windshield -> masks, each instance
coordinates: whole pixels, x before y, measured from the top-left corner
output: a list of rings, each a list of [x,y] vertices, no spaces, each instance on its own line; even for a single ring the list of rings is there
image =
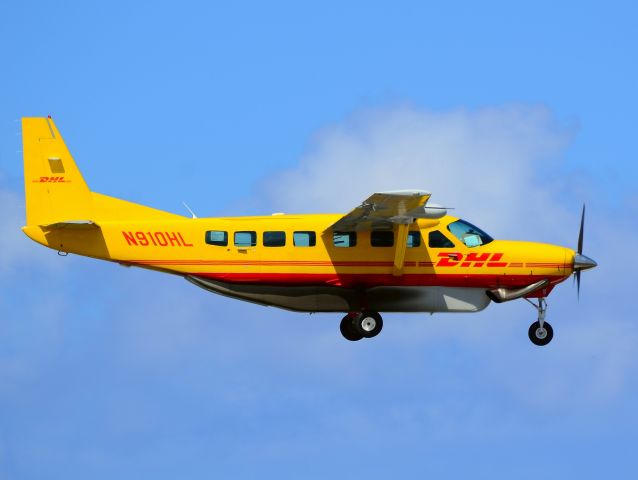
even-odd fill
[[[493,241],[493,238],[477,227],[463,220],[458,220],[448,225],[448,230],[468,247],[475,247],[487,244]]]

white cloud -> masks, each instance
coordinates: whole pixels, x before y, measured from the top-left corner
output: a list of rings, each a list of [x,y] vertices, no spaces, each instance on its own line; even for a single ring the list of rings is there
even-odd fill
[[[0,189],[0,236],[3,240],[3,247],[0,251],[0,275],[19,259],[23,257],[30,250],[24,234],[20,231],[20,227],[23,223],[24,205],[24,200],[19,199],[16,193],[9,190]]]
[[[317,212],[347,212],[374,191],[422,187],[433,192],[433,202],[457,208],[451,213],[469,219],[499,238],[513,238],[575,246],[581,202],[587,200],[596,207],[589,211],[584,252],[599,260],[602,267],[583,274],[583,295],[595,295],[581,300],[581,308],[575,305],[575,294],[563,285],[550,298],[549,320],[553,322],[558,339],[544,351],[527,345],[527,327],[535,318],[535,311],[519,304],[496,305],[469,320],[455,316],[411,319],[397,318],[403,327],[383,333],[409,350],[428,349],[437,343],[457,340],[482,366],[473,373],[518,397],[521,403],[543,408],[559,405],[568,406],[574,394],[589,406],[615,398],[628,387],[638,366],[631,354],[638,345],[638,330],[624,318],[631,293],[624,267],[612,258],[617,248],[616,240],[607,234],[622,220],[623,212],[609,213],[590,186],[596,183],[581,170],[576,175],[567,170],[564,160],[575,131],[559,123],[544,106],[509,105],[468,111],[434,112],[403,105],[361,111],[319,132],[297,166],[268,177],[259,186],[260,201],[280,211]],[[638,232],[635,224],[628,227],[634,237]],[[599,301],[604,296],[615,300]]]
[[[118,331],[128,342],[129,354],[146,357],[152,364],[163,365],[200,358],[239,362],[251,355],[292,373],[295,365],[341,384],[370,382],[365,368],[382,348],[389,356],[409,363],[421,361],[422,354],[441,344],[463,348],[466,358],[479,365],[462,373],[466,382],[487,384],[517,398],[520,406],[565,411],[575,393],[582,400],[584,410],[617,397],[625,390],[638,366],[630,354],[638,339],[638,332],[622,318],[613,318],[600,330],[601,307],[592,308],[585,297],[577,308],[574,291],[568,285],[559,287],[550,299],[549,320],[554,324],[557,338],[548,349],[534,348],[527,339],[527,329],[536,313],[523,302],[493,306],[478,315],[387,315],[386,329],[380,339],[358,346],[341,340],[338,330],[339,314],[313,317],[327,325],[318,330],[307,317],[213,297],[186,284],[166,292],[168,281],[150,283],[144,292],[131,288],[127,300],[114,306],[113,318],[122,318]],[[361,112],[320,132],[297,167],[276,174],[262,181],[259,202],[276,210],[319,211],[347,211],[375,190],[401,188],[429,188],[434,194],[434,201],[458,207],[458,212],[500,236],[575,244],[580,204],[565,206],[564,197],[571,198],[570,178],[564,180],[563,159],[574,132],[559,125],[545,107],[512,106],[446,113],[425,112],[404,106]],[[611,217],[600,220],[592,208],[585,250],[601,262],[600,269],[583,274],[583,294],[608,294],[617,287],[602,279],[607,273],[622,278],[622,270],[606,252],[614,251],[608,236],[597,233],[618,220]],[[438,376],[432,370],[410,367],[414,375]],[[153,288],[165,291],[155,304],[143,295],[156,298]],[[621,313],[621,303],[603,307]],[[142,272],[129,273],[133,285]],[[179,316],[172,309],[172,305],[180,305]]]
[[[563,209],[555,200],[555,192],[565,185],[560,174],[564,153],[574,134],[573,130],[559,124],[548,109],[542,106],[511,105],[469,111],[435,112],[403,106],[365,110],[352,115],[342,123],[326,127],[315,136],[308,151],[296,167],[267,178],[259,187],[261,197],[276,210],[302,212],[349,211],[374,191],[423,187],[433,193],[432,202],[456,208],[452,213],[468,218],[499,236],[519,236],[535,231],[540,236],[552,237],[558,226],[569,220],[575,225],[574,208]]]
[[[314,402],[330,404],[335,394],[362,399],[385,395],[379,415],[361,415],[358,405],[341,407],[336,415],[327,408],[315,414],[324,431],[343,435],[342,422],[351,421],[353,441],[363,427],[382,436],[389,430],[395,440],[410,432],[417,437],[427,430],[465,435],[532,427],[537,422],[525,415],[529,410],[565,425],[560,415],[572,413],[580,421],[602,404],[613,402],[631,386],[637,367],[634,355],[638,333],[628,318],[629,272],[615,260],[615,239],[605,233],[622,215],[602,217],[592,208],[585,250],[601,262],[599,269],[583,274],[583,300],[576,310],[575,294],[562,286],[551,296],[549,317],[556,331],[556,341],[543,350],[531,346],[525,335],[535,312],[523,303],[495,305],[476,315],[386,315],[386,328],[379,338],[354,345],[341,339],[338,328],[340,314],[309,316],[284,312],[212,296],[180,280],[145,271],[126,270],[104,264],[98,271],[73,270],[73,282],[91,282],[93,291],[103,293],[108,302],[93,292],[89,298],[73,297],[74,306],[94,309],[104,316],[102,330],[82,333],[82,343],[108,346],[103,354],[117,365],[175,385],[175,389],[202,395],[209,389],[226,406],[259,413],[265,402],[283,399],[303,411],[315,411]],[[407,106],[364,111],[319,133],[297,167],[263,180],[258,201],[280,211],[347,211],[377,189],[428,188],[434,193],[433,201],[457,207],[457,212],[497,235],[574,244],[580,205],[566,207],[563,197],[571,195],[570,181],[563,181],[563,158],[574,132],[559,125],[544,107],[515,106],[444,113],[426,112]],[[19,266],[28,266],[34,276],[46,272],[39,257],[59,260],[55,253],[32,243],[18,230],[24,219],[21,195],[0,189],[3,208],[0,227],[8,242],[0,259],[0,281]],[[22,377],[30,364],[0,363],[0,375]],[[93,324],[76,311],[63,320],[65,325]],[[500,405],[491,405],[494,397],[507,404],[508,418],[498,420]],[[66,297],[70,293],[55,281],[55,293]],[[59,336],[52,325],[50,338],[55,345]]]
[[[2,187],[0,182],[0,237],[2,241],[2,248],[0,248],[0,281],[12,279],[17,270],[23,270],[27,265],[38,264],[48,270],[60,267],[61,262],[56,262],[55,252],[44,248],[31,241],[21,230],[25,220],[25,206],[24,197],[12,190]],[[0,170],[0,181],[3,174]]]

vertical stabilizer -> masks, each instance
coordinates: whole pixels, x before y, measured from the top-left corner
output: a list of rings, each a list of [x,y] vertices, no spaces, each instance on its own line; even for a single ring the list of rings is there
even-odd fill
[[[62,222],[91,220],[92,210],[92,197],[89,189],[56,127],[54,121],[50,118],[22,118],[22,126],[26,204],[26,226],[41,226]]]

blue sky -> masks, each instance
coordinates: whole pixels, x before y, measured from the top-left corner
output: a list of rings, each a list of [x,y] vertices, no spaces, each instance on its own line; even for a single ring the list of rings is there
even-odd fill
[[[624,477],[638,467],[633,451],[638,439],[638,331],[634,319],[632,276],[638,263],[621,241],[637,235],[635,113],[638,109],[635,10],[632,2],[462,2],[447,6],[424,2],[276,2],[229,5],[116,1],[94,6],[83,2],[17,2],[2,7],[0,18],[0,230],[5,240],[0,257],[0,478],[327,478],[449,477],[504,478]],[[588,204],[585,252],[600,262],[600,268],[584,274],[580,303],[568,281],[548,299],[556,338],[545,350],[532,347],[525,333],[536,313],[523,302],[492,306],[477,315],[387,315],[382,336],[353,346],[338,335],[338,315],[303,315],[255,306],[208,294],[179,279],[70,256],[63,258],[29,241],[19,230],[24,217],[19,117],[53,115],[92,190],[184,214],[184,200],[201,216],[296,211],[346,211],[377,188],[424,188],[496,237],[535,240],[575,246],[581,202]]]

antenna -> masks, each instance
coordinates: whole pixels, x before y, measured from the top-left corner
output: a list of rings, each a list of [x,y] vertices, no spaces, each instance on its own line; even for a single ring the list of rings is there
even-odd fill
[[[188,205],[183,201],[182,203],[184,206],[189,212],[192,216],[193,219],[199,218],[196,215]]]

